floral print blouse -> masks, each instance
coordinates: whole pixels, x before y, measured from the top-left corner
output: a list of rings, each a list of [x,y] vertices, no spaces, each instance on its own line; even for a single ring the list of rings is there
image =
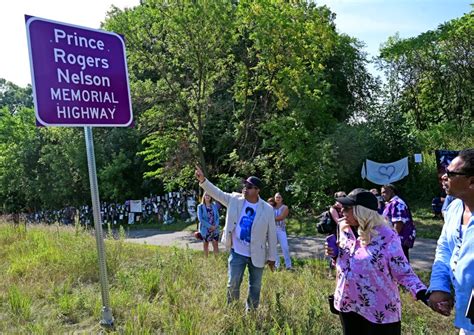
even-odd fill
[[[362,246],[361,241],[356,239],[353,232],[349,229],[340,233],[339,255],[336,262],[337,272],[337,281],[334,304],[336,309],[342,312],[354,312],[374,323],[393,323],[401,320],[401,304],[398,284],[403,285],[416,298],[416,293],[426,287],[412,270],[403,252],[399,237],[395,231],[388,226],[379,226],[374,229],[379,234],[373,237],[367,246]]]

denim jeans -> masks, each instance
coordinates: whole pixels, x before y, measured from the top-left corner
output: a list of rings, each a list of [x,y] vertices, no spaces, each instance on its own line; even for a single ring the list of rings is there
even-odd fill
[[[235,300],[238,300],[240,295],[240,287],[246,266],[248,267],[249,275],[249,283],[248,296],[246,306],[247,309],[254,309],[258,307],[260,295],[262,278],[264,268],[255,267],[252,263],[251,258],[239,254],[234,251],[232,248],[228,260],[228,274],[227,297],[227,303],[229,304]]]
[[[285,262],[285,266],[288,270],[292,268],[292,264],[290,256],[289,246],[288,243],[286,230],[284,229],[277,228],[276,230],[277,234],[277,239],[280,245],[284,258]],[[280,257],[281,256],[277,255],[276,263],[275,264],[276,268],[279,268],[280,264]]]

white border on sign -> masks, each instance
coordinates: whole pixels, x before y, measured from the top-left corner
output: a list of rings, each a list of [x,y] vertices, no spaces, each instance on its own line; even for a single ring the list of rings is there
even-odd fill
[[[129,80],[126,52],[124,41],[122,37],[116,33],[98,29],[94,29],[77,25],[32,16],[30,16],[26,22],[27,37],[30,65],[30,69],[32,80],[32,88],[35,110],[36,119],[44,126],[73,127],[129,127],[133,121],[133,115],[131,99]],[[38,112],[37,103],[35,80],[30,35],[30,24],[35,21],[40,21],[63,25],[70,27],[77,28],[99,33],[108,34],[117,37],[120,41],[122,46],[124,59],[126,79],[129,100],[130,118],[126,124],[92,124],[54,124],[48,123],[41,119]]]

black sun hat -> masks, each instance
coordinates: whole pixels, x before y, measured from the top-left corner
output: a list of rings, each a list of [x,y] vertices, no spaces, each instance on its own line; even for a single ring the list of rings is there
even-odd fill
[[[336,201],[340,203],[344,206],[354,206],[359,205],[375,211],[378,209],[378,202],[376,196],[368,190],[360,188],[356,188],[350,192],[347,196],[341,197],[336,197]]]
[[[258,189],[262,189],[263,187],[263,183],[259,178],[254,176],[250,176],[243,182],[246,184],[250,184],[258,188]]]

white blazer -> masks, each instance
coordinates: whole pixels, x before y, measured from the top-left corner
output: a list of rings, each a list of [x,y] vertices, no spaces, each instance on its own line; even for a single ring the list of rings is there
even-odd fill
[[[252,263],[255,267],[264,267],[267,260],[275,261],[277,254],[277,241],[276,230],[273,207],[266,202],[259,198],[256,214],[251,230],[250,252]],[[232,247],[232,234],[240,217],[245,200],[244,196],[240,193],[227,193],[222,191],[206,179],[200,186],[213,198],[223,205],[227,207],[226,220],[221,242],[225,245],[227,251]]]

